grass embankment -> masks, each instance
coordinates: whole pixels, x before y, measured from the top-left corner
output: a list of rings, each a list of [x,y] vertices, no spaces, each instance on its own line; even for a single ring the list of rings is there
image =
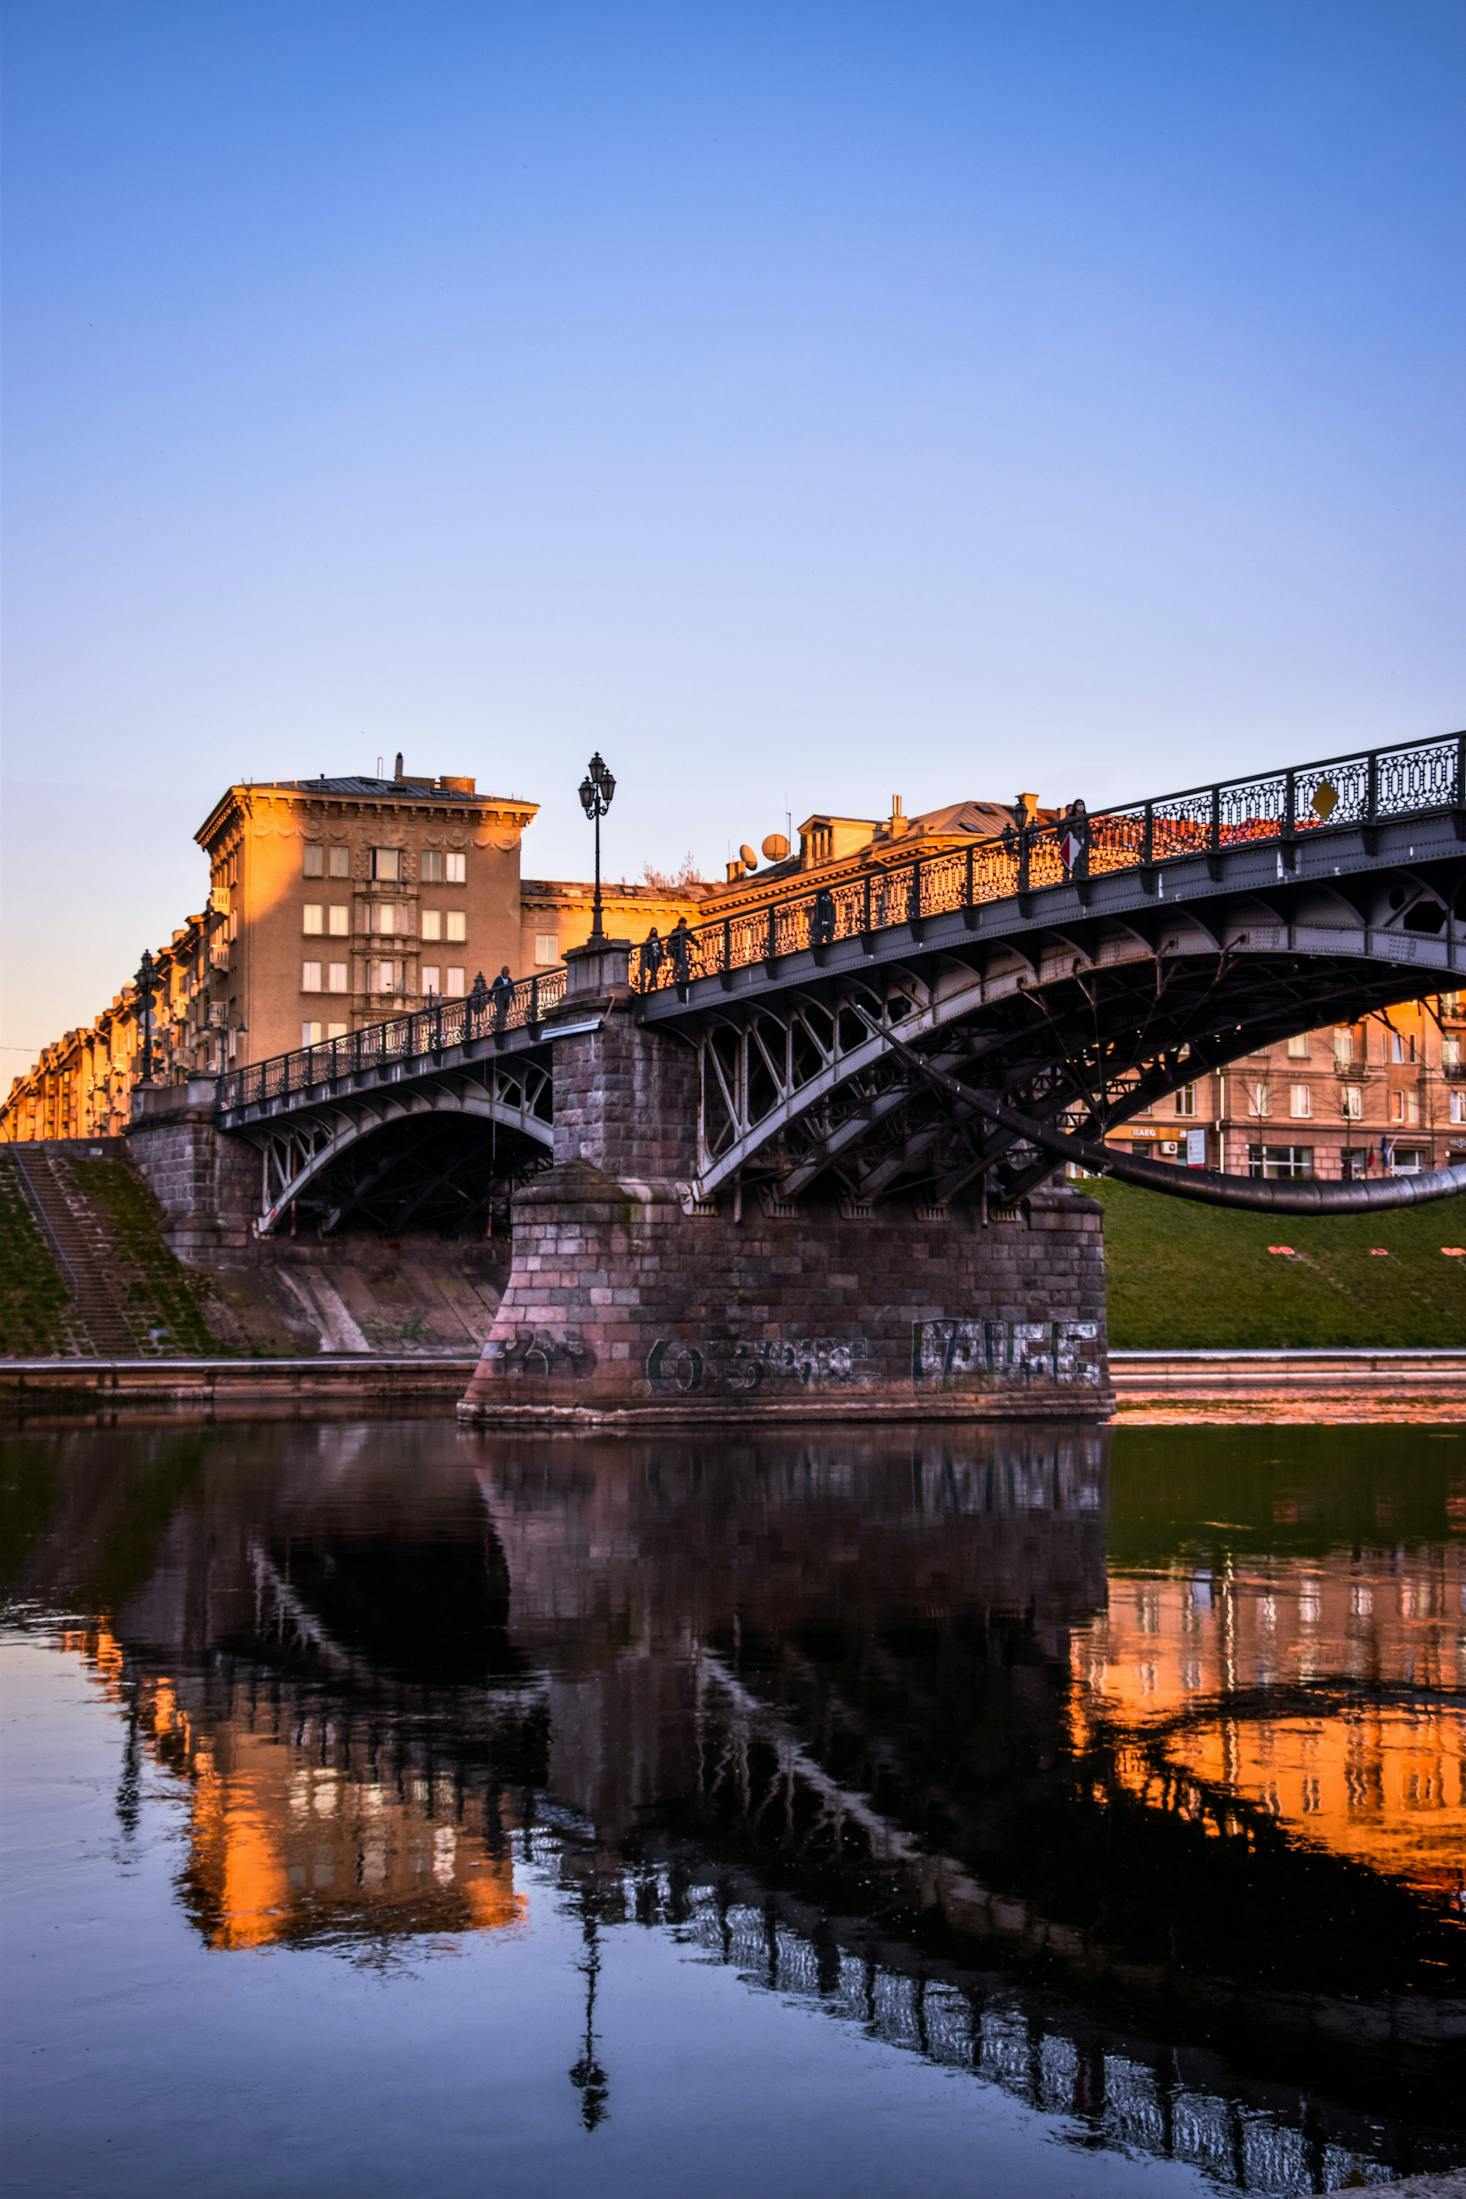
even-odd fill
[[[161,1217],[151,1192],[126,1160],[107,1158],[76,1158],[68,1162],[73,1180],[101,1224],[116,1255],[113,1283],[134,1327],[157,1350],[171,1356],[211,1356],[222,1351],[205,1318],[199,1282],[184,1269],[163,1239]]]
[[[12,1356],[51,1355],[68,1350],[66,1315],[71,1298],[24,1194],[12,1156],[0,1152],[0,1354]]]
[[[1110,1340],[1115,1349],[1466,1347],[1466,1259],[1446,1257],[1442,1247],[1466,1244],[1466,1196],[1384,1214],[1310,1219],[1260,1215],[1209,1207],[1108,1181],[1081,1186],[1104,1204]],[[1292,1257],[1270,1252],[1269,1246],[1291,1247]]]

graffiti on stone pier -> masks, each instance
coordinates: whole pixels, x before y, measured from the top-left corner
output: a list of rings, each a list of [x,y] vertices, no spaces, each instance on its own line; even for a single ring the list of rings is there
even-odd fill
[[[531,1329],[518,1330],[512,1338],[491,1340],[486,1350],[485,1365],[499,1375],[532,1380],[586,1378],[593,1373],[598,1362],[594,1351],[579,1334],[557,1335]]]
[[[790,1340],[756,1340],[711,1337],[694,1343],[658,1338],[648,1355],[645,1374],[654,1392],[747,1394],[767,1387],[843,1388],[859,1382],[864,1376],[871,1349],[866,1338],[805,1338]]]
[[[1040,1382],[1096,1388],[1101,1380],[1098,1323],[1069,1321],[1013,1322],[988,1319],[947,1319],[913,1323],[912,1374],[916,1385],[941,1388],[1029,1387]]]

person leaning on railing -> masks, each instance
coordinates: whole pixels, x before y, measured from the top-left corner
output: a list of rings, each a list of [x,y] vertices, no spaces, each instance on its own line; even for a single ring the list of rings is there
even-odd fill
[[[821,887],[814,896],[811,918],[810,932],[811,946],[816,947],[826,946],[834,942],[836,931],[836,907],[835,898],[829,887]]]
[[[692,937],[685,915],[679,917],[666,942],[667,951],[670,957],[675,984],[685,986],[689,981],[691,973]]]
[[[495,1029],[501,1030],[506,1026],[514,992],[514,983],[508,965],[504,965],[494,980],[491,988],[494,1010]]]
[[[639,950],[639,967],[640,989],[645,992],[655,987],[659,970],[665,956],[665,946],[657,927],[653,925]]]

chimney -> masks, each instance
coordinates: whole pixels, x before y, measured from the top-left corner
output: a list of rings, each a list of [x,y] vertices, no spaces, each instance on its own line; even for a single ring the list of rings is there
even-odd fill
[[[398,782],[404,779],[404,755],[400,750],[395,757],[394,777]]]
[[[464,795],[473,795],[476,791],[476,777],[442,775],[439,783],[445,792]]]

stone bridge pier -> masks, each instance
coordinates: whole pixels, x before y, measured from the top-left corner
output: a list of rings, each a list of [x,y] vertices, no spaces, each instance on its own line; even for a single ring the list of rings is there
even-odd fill
[[[893,1200],[863,1209],[817,1189],[789,1206],[734,1190],[699,1206],[686,1190],[697,1174],[698,1054],[687,1038],[639,1024],[627,983],[628,948],[614,943],[575,952],[553,1047],[555,1091],[553,1165],[515,1194],[513,1263],[507,1290],[460,1415],[475,1422],[614,1425],[772,1420],[1106,1417],[1112,1406],[1106,1351],[1101,1213],[1096,1203],[1062,1188],[1035,1191],[1011,1217],[984,1219],[976,1199],[935,1210]]]

